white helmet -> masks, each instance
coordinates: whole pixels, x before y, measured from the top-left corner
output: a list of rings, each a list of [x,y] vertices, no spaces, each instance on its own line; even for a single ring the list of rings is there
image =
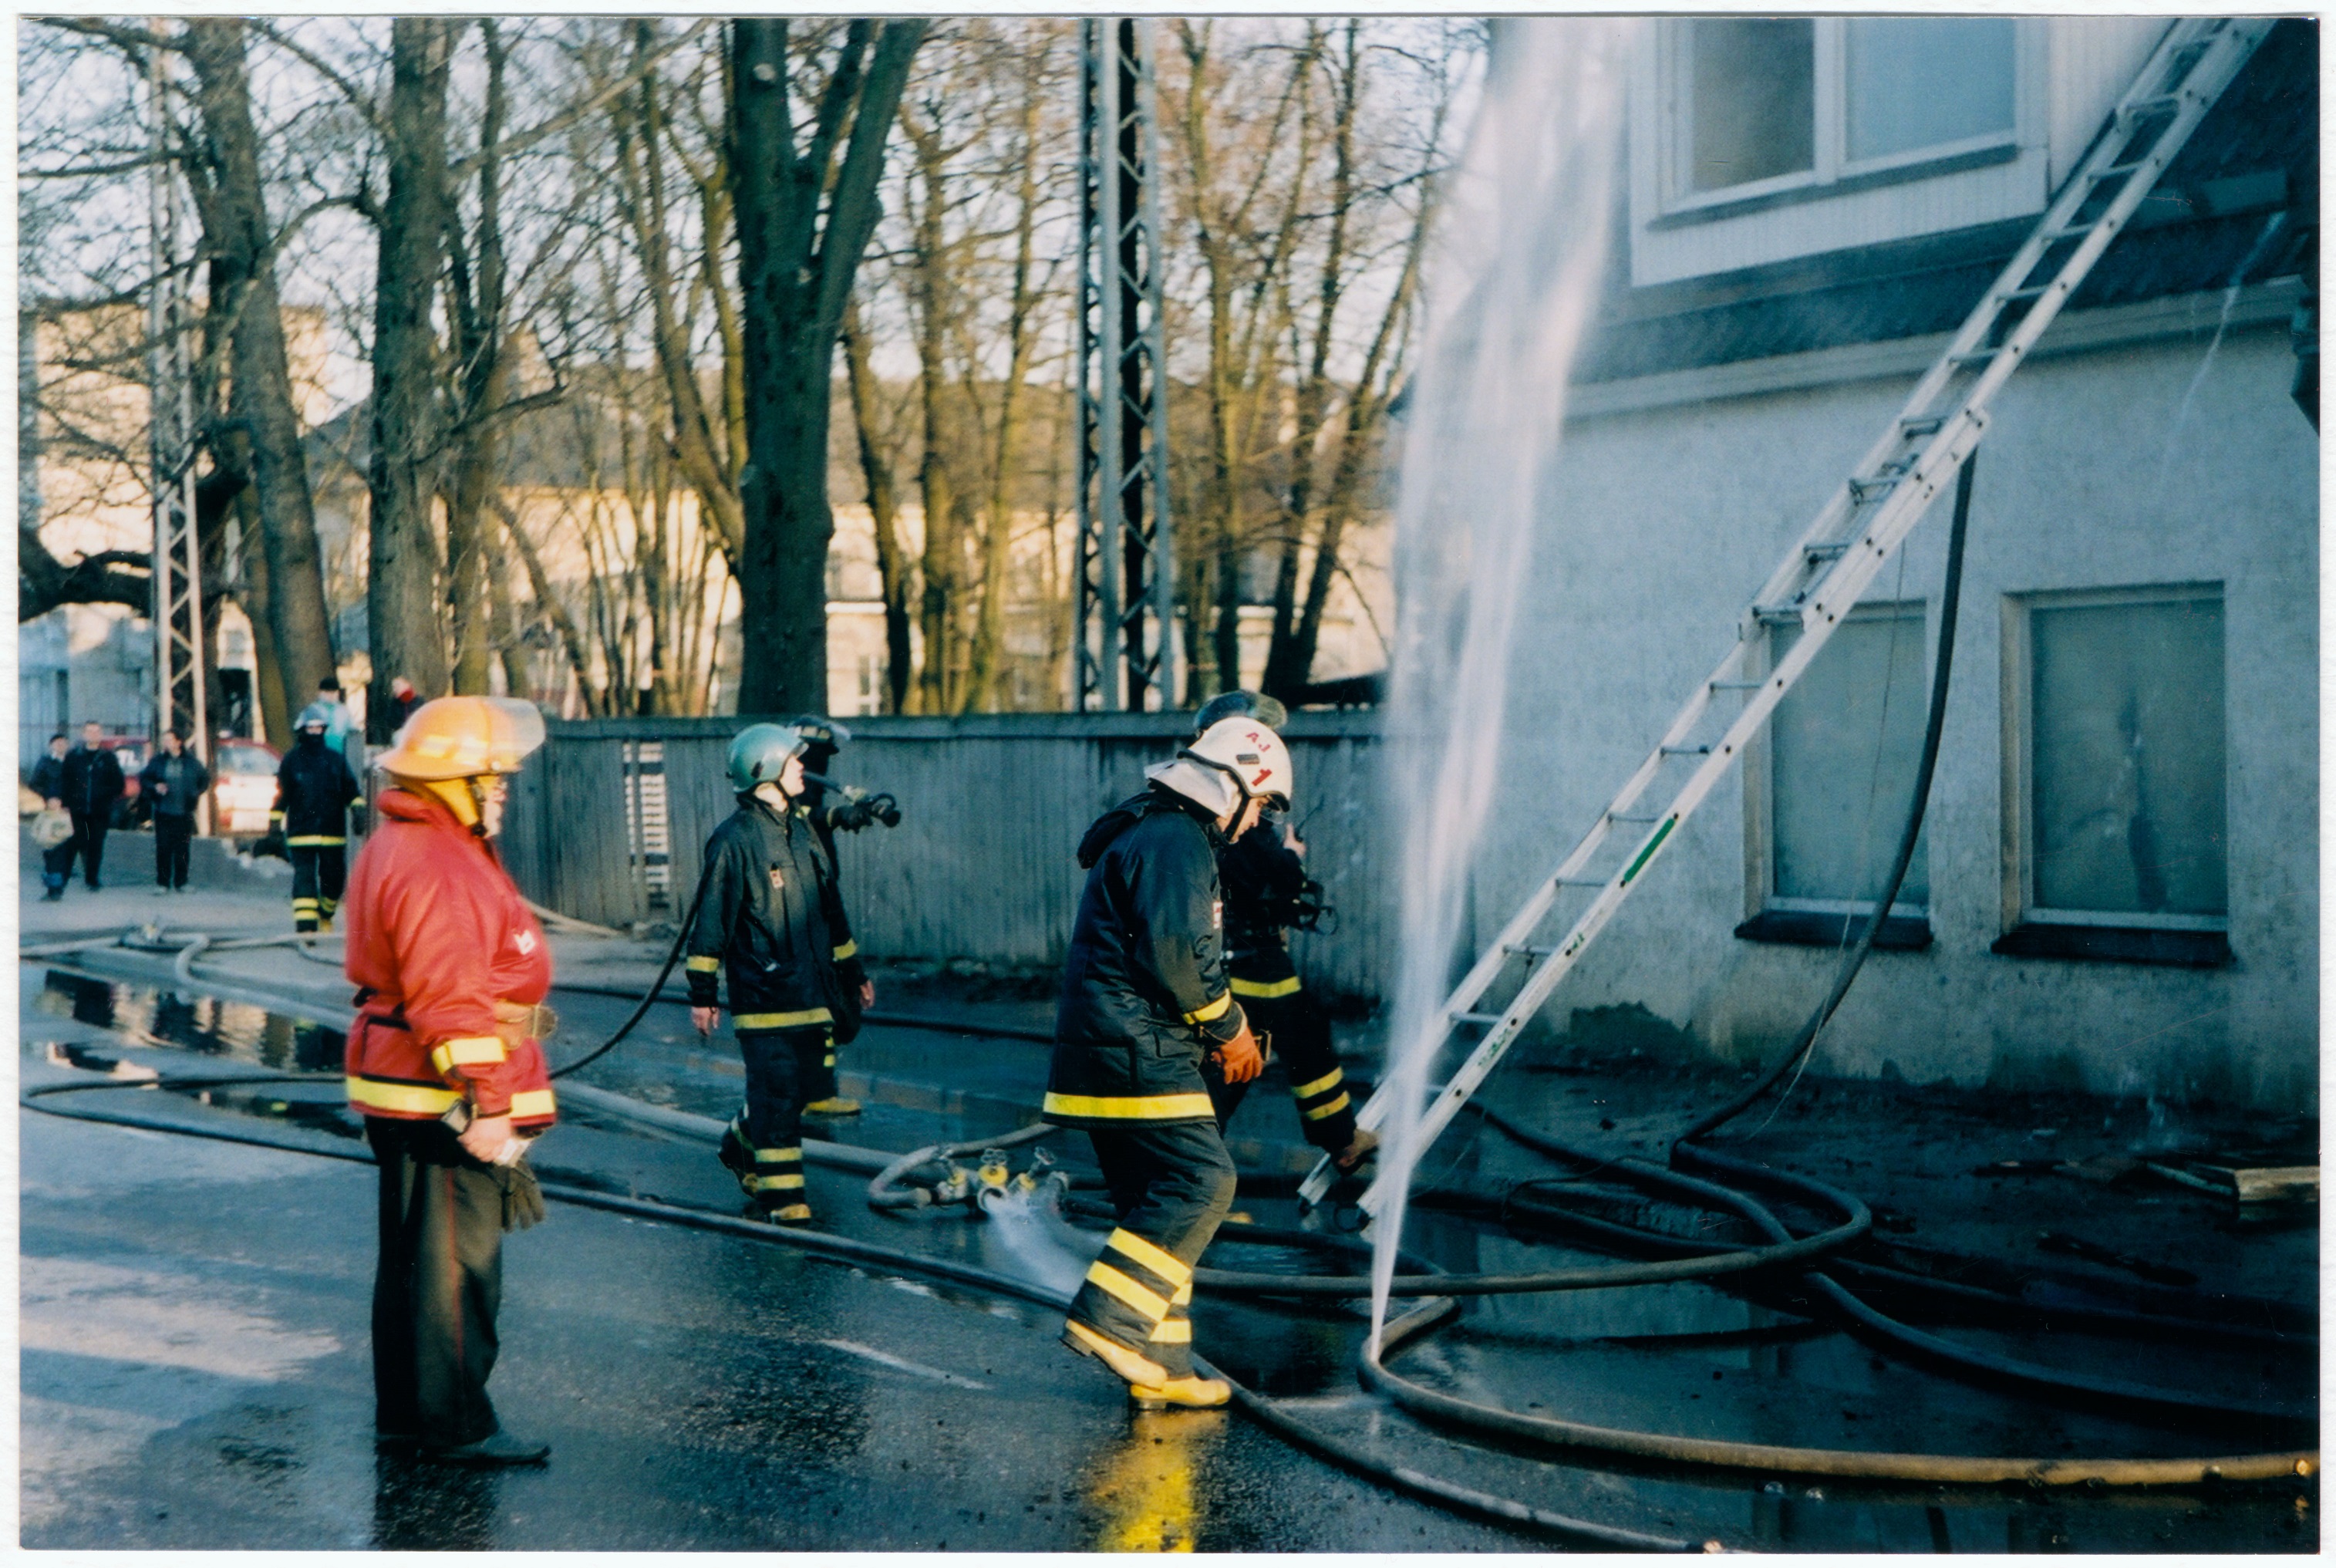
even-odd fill
[[[1262,795],[1280,809],[1287,810],[1292,797],[1293,780],[1290,755],[1284,743],[1273,730],[1251,716],[1223,718],[1211,726],[1178,755],[1231,778],[1242,801]]]

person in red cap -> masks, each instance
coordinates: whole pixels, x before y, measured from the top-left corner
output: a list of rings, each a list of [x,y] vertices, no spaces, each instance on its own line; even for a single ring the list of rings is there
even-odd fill
[[[540,1191],[523,1159],[530,1141],[554,1122],[557,1109],[539,1041],[550,1033],[546,998],[553,972],[546,940],[490,842],[500,824],[507,775],[545,738],[541,715],[524,702],[459,696],[424,704],[403,727],[397,747],[379,760],[391,783],[377,800],[381,822],[352,868],[346,899],[346,974],[358,987],[358,1015],[346,1047],[346,1088],[381,1167],[379,1260],[372,1311],[378,1443],[417,1446],[425,1459],[482,1466],[540,1463],[549,1448],[503,1431],[485,1388],[497,1355],[502,1232],[533,1223],[542,1212]]]

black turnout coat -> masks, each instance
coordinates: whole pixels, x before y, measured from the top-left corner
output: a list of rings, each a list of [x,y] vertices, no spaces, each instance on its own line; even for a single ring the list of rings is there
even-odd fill
[[[686,942],[686,968],[692,1006],[710,1007],[717,1004],[716,977],[726,973],[733,1027],[743,1032],[832,1026],[840,1002],[836,950],[849,941],[829,858],[807,818],[797,810],[778,811],[751,795],[741,795],[737,812],[720,825],[707,842],[704,876],[709,880]]]
[[[1201,1065],[1203,1056],[1239,1035],[1246,1022],[1229,989],[1217,859],[1222,839],[1202,807],[1156,786],[1109,811],[1090,827],[1079,848],[1079,862],[1088,872],[1070,940],[1044,1115],[1057,1125],[1098,1128],[1214,1120]]]

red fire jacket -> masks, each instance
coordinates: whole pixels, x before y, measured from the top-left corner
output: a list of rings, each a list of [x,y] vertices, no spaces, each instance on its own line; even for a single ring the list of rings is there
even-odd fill
[[[495,1003],[539,1004],[549,992],[553,969],[544,936],[489,844],[458,822],[443,802],[393,788],[379,796],[380,827],[367,840],[350,873],[345,901],[346,974],[359,988],[359,1017],[346,1044],[346,1086],[351,1105],[364,1115],[417,1120],[435,1118],[466,1096],[480,1117],[509,1114],[516,1126],[545,1126],[556,1118],[555,1102],[539,1041],[506,1022],[499,1034]]]

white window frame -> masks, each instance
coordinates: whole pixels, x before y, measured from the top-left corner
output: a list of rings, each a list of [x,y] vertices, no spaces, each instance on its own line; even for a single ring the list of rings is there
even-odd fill
[[[1820,914],[1871,918],[1877,900],[1788,898],[1776,892],[1775,761],[1769,725],[1763,725],[1746,752],[1746,911],[1747,919],[1767,912]],[[1853,607],[1844,620],[1851,621],[1893,618],[1912,620],[1922,640],[1922,684],[1912,699],[1926,707],[1933,650],[1929,628],[1930,603],[1927,598],[1864,602]],[[1913,902],[1902,897],[1893,901],[1890,920],[1929,920],[1930,901]],[[1756,653],[1763,667],[1747,676],[1762,676],[1776,666],[1774,630],[1759,640]]]
[[[2051,40],[2049,17],[2015,17],[2012,129],[1869,160],[1846,158],[1845,19],[1815,16],[1814,169],[1708,191],[1689,189],[1688,16],[1658,18],[1635,63],[1630,101],[1631,283],[1650,286],[2041,213],[2048,200]]]
[[[1814,169],[1705,191],[1692,190],[1689,165],[1692,151],[1689,97],[1690,16],[1660,20],[1664,98],[1661,125],[1664,180],[1662,209],[1666,214],[1726,205],[1777,191],[1828,186],[1856,176],[1926,164],[2020,142],[2023,130],[2026,78],[2031,70],[2022,29],[2014,22],[2013,124],[2007,129],[1869,160],[1852,160],[1847,153],[1847,17],[1810,17],[1814,24]]]
[[[2192,582],[2024,593],[2005,596],[2002,618],[2003,654],[2001,664],[2003,864],[2002,869],[2002,929],[2008,932],[2022,927],[2084,927],[2227,933],[2230,925],[2228,912],[2219,916],[2059,909],[2033,901],[2034,833],[2032,759],[2034,720],[2031,614],[2038,609],[2218,601],[2225,607],[2225,666],[2224,754],[2226,813],[2230,759],[2227,666],[2228,604],[2225,584],[2220,581]],[[2226,819],[2224,847],[2227,873],[2228,826]]]

